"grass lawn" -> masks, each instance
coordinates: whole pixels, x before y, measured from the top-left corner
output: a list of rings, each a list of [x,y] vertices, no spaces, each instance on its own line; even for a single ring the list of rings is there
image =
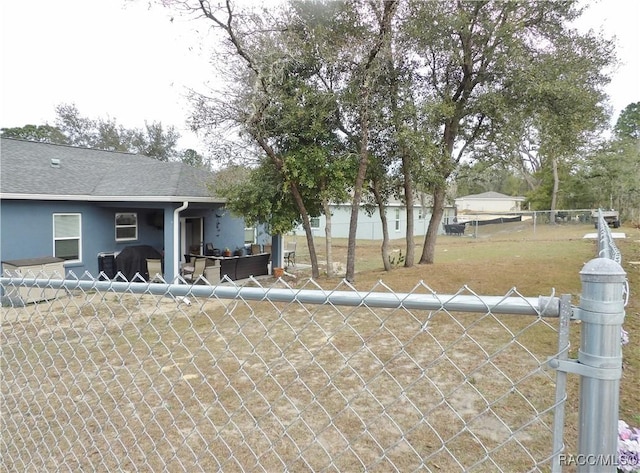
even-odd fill
[[[513,287],[521,294],[528,297],[552,294],[572,294],[572,304],[578,305],[581,288],[579,273],[584,264],[596,256],[596,240],[584,238],[585,234],[594,232],[593,225],[538,225],[535,232],[523,222],[481,227],[478,239],[471,236],[438,236],[435,263],[431,265],[416,264],[421,256],[423,240],[416,237],[416,263],[412,268],[398,267],[387,273],[383,269],[379,241],[358,241],[357,250],[355,287],[367,291],[380,281],[398,292],[408,292],[422,281],[438,294],[455,294],[465,285],[475,293],[483,295],[504,295]],[[630,334],[630,343],[623,347],[623,377],[621,381],[621,395],[620,418],[640,428],[640,311],[640,229],[627,226],[614,230],[626,234],[626,239],[615,239],[622,256],[622,265],[629,281],[630,294],[624,327]],[[346,262],[347,240],[333,239],[333,261]],[[298,235],[298,262],[309,263],[304,235]],[[576,357],[579,343],[579,324],[572,324],[572,357]],[[319,261],[326,258],[324,238],[316,238]],[[340,277],[329,279],[322,276],[319,281],[329,289],[339,283]],[[406,252],[404,240],[394,240],[392,246],[397,251]],[[572,392],[569,397],[569,409],[577,409],[577,397]],[[303,278],[306,270],[293,270]],[[577,390],[577,383],[571,383],[570,389]]]

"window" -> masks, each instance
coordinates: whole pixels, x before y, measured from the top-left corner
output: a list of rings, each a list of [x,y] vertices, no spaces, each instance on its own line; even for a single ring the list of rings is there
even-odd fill
[[[400,209],[395,209],[395,230],[398,231],[400,230]]]
[[[320,227],[320,218],[318,217],[311,217],[310,220],[310,227],[314,229],[319,229]]]
[[[115,213],[115,237],[116,241],[122,241],[137,240],[138,236],[138,225],[137,214],[129,212],[130,213]]]
[[[424,218],[423,211],[422,207],[421,209],[420,207],[418,210],[418,219],[421,220]]]
[[[66,260],[71,260],[80,261],[81,249],[81,214],[76,213],[74,214],[53,214],[53,232],[54,256]]]
[[[251,244],[255,243],[255,228],[253,227],[245,227],[244,232],[244,243],[247,244]]]

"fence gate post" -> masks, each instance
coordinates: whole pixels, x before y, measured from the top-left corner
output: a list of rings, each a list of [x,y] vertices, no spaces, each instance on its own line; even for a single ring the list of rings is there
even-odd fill
[[[582,286],[578,317],[582,321],[581,332],[581,339],[578,361],[581,376],[579,408],[578,457],[578,473],[594,472],[603,473],[616,471],[615,463],[617,447],[619,404],[619,385],[622,372],[621,329],[624,317],[624,291],[626,274],[618,262],[605,258],[596,258],[585,264],[580,274]]]

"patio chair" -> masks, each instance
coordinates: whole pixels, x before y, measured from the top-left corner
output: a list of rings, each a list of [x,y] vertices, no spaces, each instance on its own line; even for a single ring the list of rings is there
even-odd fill
[[[297,242],[288,242],[287,247],[284,251],[284,259],[286,263],[286,267],[287,267],[292,264],[295,266],[296,250]]]
[[[163,276],[162,263],[162,259],[146,259],[148,276],[149,276],[149,282],[160,282],[160,283],[164,282]]]
[[[183,278],[187,281],[193,284],[197,282],[197,281],[201,276],[204,277],[204,273],[207,259],[200,257],[192,257],[194,271],[186,274],[183,274]]]

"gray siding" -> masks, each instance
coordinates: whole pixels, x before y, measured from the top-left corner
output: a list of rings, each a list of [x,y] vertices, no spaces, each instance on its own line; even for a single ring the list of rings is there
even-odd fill
[[[382,227],[378,211],[370,215],[362,209],[359,210],[356,238],[366,240],[383,240]],[[406,238],[406,215],[404,207],[389,206],[386,211],[390,239]],[[332,238],[348,238],[351,210],[349,206],[332,206]],[[420,210],[414,207],[414,236],[425,236],[431,216],[429,207],[423,214],[422,218],[419,218]],[[320,226],[314,230],[314,236],[325,237],[326,220],[325,216],[319,216]],[[454,208],[445,208],[444,223],[454,218]],[[396,209],[400,209],[399,222],[399,227],[396,231]],[[297,233],[304,234],[304,227],[300,226],[296,229]],[[439,233],[445,233],[441,223]]]

